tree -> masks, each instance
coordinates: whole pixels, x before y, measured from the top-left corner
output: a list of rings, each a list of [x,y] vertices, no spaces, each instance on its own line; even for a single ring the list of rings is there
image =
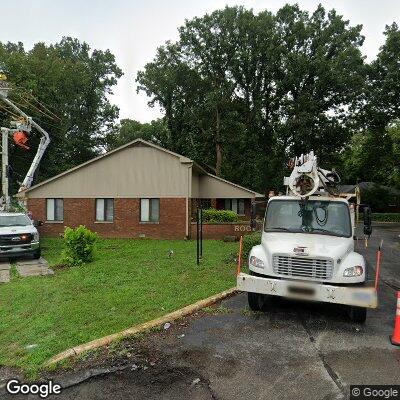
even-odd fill
[[[393,23],[391,26],[387,25],[384,32],[386,39],[384,45],[381,47],[377,57],[368,67],[366,93],[364,99],[364,105],[362,114],[364,125],[376,131],[384,131],[390,122],[400,118],[400,106],[399,102],[400,94],[400,31],[397,24]]]
[[[137,121],[129,119],[122,119],[118,125],[105,136],[104,141],[104,147],[106,151],[111,150],[128,143],[139,138],[158,144],[164,147],[165,145],[169,141],[168,132],[165,122],[161,119],[155,120],[150,123],[141,123]]]
[[[115,58],[109,51],[91,50],[87,44],[68,37],[55,44],[47,46],[43,43],[37,43],[32,50],[26,51],[21,43],[0,43],[0,68],[8,77],[14,88],[9,96],[15,101],[42,126],[50,132],[52,141],[41,164],[37,180],[42,180],[90,159],[99,153],[102,138],[113,125],[119,111],[117,107],[110,104],[107,96],[112,93],[111,89],[117,82],[122,73],[115,63]],[[36,148],[39,136],[35,133],[30,139],[32,151],[28,152],[15,147],[11,148],[11,160],[16,178],[21,181],[30,164]],[[0,122],[2,126],[8,126],[9,121],[3,112]],[[44,108],[38,104],[45,105],[50,112],[40,113]],[[51,112],[57,115],[59,119],[52,116]]]
[[[274,15],[267,11],[256,14],[241,7],[229,7],[186,22],[179,30],[179,41],[160,46],[154,60],[137,74],[138,90],[144,90],[150,98],[150,105],[158,103],[164,111],[171,139],[169,148],[214,166],[216,173],[260,191],[269,186],[281,186],[286,160],[290,156],[314,149],[323,161],[336,162],[349,136],[352,114],[348,111],[359,99],[364,85],[364,63],[359,49],[363,42],[360,26],[353,27],[333,10],[328,13],[320,5],[311,16],[296,6],[286,5]]]
[[[349,149],[343,153],[342,157],[347,180],[354,183],[357,178],[400,188],[400,106],[399,102],[400,94],[400,30],[395,22],[391,26],[386,26],[385,33],[386,39],[375,60],[367,66],[366,73],[365,93],[360,104],[360,120],[362,129],[356,132],[351,140]]]
[[[378,130],[362,131],[354,134],[348,147],[342,155],[343,165],[343,176],[346,182],[350,183],[354,183],[358,181],[371,181],[380,184],[400,188],[400,122],[395,122],[391,124],[382,132]]]

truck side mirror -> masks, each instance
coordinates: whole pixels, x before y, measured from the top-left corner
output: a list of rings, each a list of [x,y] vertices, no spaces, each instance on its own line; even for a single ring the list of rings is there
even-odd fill
[[[368,236],[370,236],[372,233],[372,221],[371,210],[369,206],[365,206],[363,212],[364,231],[364,234]]]
[[[33,223],[34,226],[37,227],[41,226],[43,225],[43,221],[39,220],[34,220]]]
[[[251,217],[250,226],[252,229],[256,229],[256,224],[257,226],[256,219],[256,203],[252,203],[251,206]]]

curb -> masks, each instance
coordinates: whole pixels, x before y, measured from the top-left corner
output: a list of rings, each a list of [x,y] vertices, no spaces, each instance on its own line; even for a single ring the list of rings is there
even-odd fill
[[[87,351],[108,345],[114,341],[119,339],[128,337],[151,329],[158,326],[178,319],[195,312],[227,297],[237,292],[237,287],[232,288],[192,304],[156,319],[134,326],[120,332],[115,333],[83,344],[66,350],[56,355],[46,362],[45,366],[47,367]]]

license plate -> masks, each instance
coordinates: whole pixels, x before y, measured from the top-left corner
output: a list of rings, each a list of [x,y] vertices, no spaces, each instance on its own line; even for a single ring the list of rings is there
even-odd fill
[[[288,291],[290,294],[301,295],[311,297],[315,295],[315,289],[309,287],[297,286],[290,286],[288,287]]]

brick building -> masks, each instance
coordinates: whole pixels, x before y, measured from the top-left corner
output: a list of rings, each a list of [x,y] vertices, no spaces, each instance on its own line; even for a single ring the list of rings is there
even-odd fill
[[[40,229],[44,236],[54,236],[63,232],[65,226],[75,227],[82,224],[95,231],[104,237],[128,237],[183,238],[191,236],[191,226],[192,212],[197,202],[202,201],[205,205],[225,209],[232,209],[245,219],[250,219],[250,203],[260,194],[210,174],[190,159],[143,140],[138,139],[38,184],[18,195],[26,198],[28,209],[36,220],[45,222]]]

